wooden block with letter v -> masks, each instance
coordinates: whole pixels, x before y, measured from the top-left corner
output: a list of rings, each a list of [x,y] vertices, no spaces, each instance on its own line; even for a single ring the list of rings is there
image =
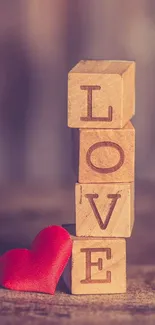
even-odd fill
[[[80,137],[79,160],[79,183],[99,183],[132,182],[134,181],[134,172],[135,150],[135,130],[130,121],[123,129],[80,129]]]
[[[125,239],[104,238],[98,238],[88,237],[84,238],[72,236],[73,243],[72,252],[72,256],[67,266],[64,271],[63,276],[64,281],[72,294],[97,294],[118,293],[122,293],[126,292],[126,243]]]
[[[134,183],[121,183],[87,184],[81,184],[77,183],[75,186],[75,193],[76,215],[76,236],[115,237],[122,237],[126,238],[131,236],[133,226],[134,222]]]
[[[72,128],[122,128],[132,117],[135,113],[135,62],[129,61],[88,60],[86,61],[81,61],[69,72],[68,79],[68,126]]]

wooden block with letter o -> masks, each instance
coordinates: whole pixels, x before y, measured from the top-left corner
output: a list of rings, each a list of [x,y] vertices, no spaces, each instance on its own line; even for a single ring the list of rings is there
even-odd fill
[[[72,236],[73,244],[72,252],[72,256],[63,274],[64,281],[72,294],[95,294],[118,293],[122,293],[126,292],[126,243],[125,239],[104,238],[84,238]]]
[[[134,172],[135,150],[135,130],[130,121],[123,129],[80,129],[80,137],[79,160],[79,183],[97,183],[134,182]]]
[[[114,61],[100,60],[96,61],[92,60],[81,61],[69,72],[68,79],[68,126],[74,128],[122,128],[132,117],[135,113],[135,62],[131,61]]]
[[[122,237],[126,238],[131,236],[131,234],[134,222],[134,183],[126,183],[92,184],[81,184],[77,183],[75,187],[75,197],[76,207],[76,236],[115,237]]]

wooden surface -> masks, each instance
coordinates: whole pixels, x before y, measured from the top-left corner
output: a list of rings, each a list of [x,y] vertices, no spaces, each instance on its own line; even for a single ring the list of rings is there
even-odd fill
[[[135,63],[131,61],[112,61],[100,60],[96,61],[92,60],[88,61],[81,61],[69,72],[68,79],[68,126],[74,128],[122,128],[131,119],[135,112]]]
[[[120,183],[98,184],[81,184],[77,183],[75,187],[76,191],[75,199],[76,201],[76,236],[88,236],[111,237],[124,237],[122,238],[130,237],[132,230],[134,222],[134,183]]]
[[[135,165],[134,167],[135,153],[135,130],[130,121],[123,129],[84,129],[80,129],[80,141],[79,164],[79,183],[101,183],[130,182],[134,181],[134,173]]]
[[[81,296],[71,295],[66,292],[66,288],[62,282],[58,292],[53,296],[43,294],[27,293],[21,293],[0,289],[0,325],[32,325],[41,325],[50,324],[58,325],[60,324],[65,325],[69,324],[78,325],[116,325],[114,324],[123,325],[155,325],[155,266],[133,266],[128,268],[128,292],[124,294],[110,295],[100,295]]]
[[[63,282],[60,282],[58,291],[55,296],[31,293],[19,293],[0,289],[0,325],[31,325],[57,324],[78,325],[82,324],[131,325],[155,325],[155,256],[154,252],[155,248],[155,199],[155,183],[137,181],[136,186],[136,211],[135,226],[133,230],[133,236],[127,240],[127,285],[128,289],[126,294],[114,295],[75,296],[68,294]],[[0,247],[1,253],[13,247],[29,247],[31,241],[40,229],[49,224],[54,224],[71,223],[75,222],[74,213],[74,185],[66,187],[49,186],[29,186],[21,187],[12,185],[8,187],[4,186],[0,189]]]

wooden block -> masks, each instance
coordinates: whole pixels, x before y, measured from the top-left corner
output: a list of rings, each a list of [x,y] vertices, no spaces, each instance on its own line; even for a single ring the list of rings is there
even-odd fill
[[[126,292],[126,243],[125,239],[114,238],[110,239],[96,238],[91,237],[84,238],[72,236],[73,243],[72,252],[72,256],[63,274],[64,281],[72,294],[97,294],[118,293],[122,293]]]
[[[79,236],[114,237],[122,237],[126,238],[131,236],[131,234],[134,222],[134,183],[120,183],[98,184],[81,184],[77,183],[75,187],[76,205],[76,235]]]
[[[89,61],[81,61],[68,73],[68,126],[74,128],[122,128],[132,117],[135,113],[135,62],[131,61],[113,61],[99,60],[97,61],[91,60]]]
[[[88,130],[80,129],[79,169],[79,183],[101,183],[130,182],[134,181],[134,168],[135,146],[135,132],[134,128],[130,122],[122,129],[110,129]]]

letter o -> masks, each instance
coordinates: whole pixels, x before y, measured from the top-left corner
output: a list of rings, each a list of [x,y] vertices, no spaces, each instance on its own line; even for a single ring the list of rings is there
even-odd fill
[[[92,169],[96,172],[100,173],[104,173],[105,174],[114,172],[121,168],[122,164],[123,166],[124,160],[125,158],[123,149],[117,144],[113,142],[107,141],[103,141],[105,142],[99,142],[92,145],[88,150],[86,155],[86,159],[87,163],[91,169]],[[101,147],[110,147],[115,149],[119,152],[120,158],[117,164],[111,167],[104,168],[98,167],[93,164],[91,160],[91,156],[92,152]]]

